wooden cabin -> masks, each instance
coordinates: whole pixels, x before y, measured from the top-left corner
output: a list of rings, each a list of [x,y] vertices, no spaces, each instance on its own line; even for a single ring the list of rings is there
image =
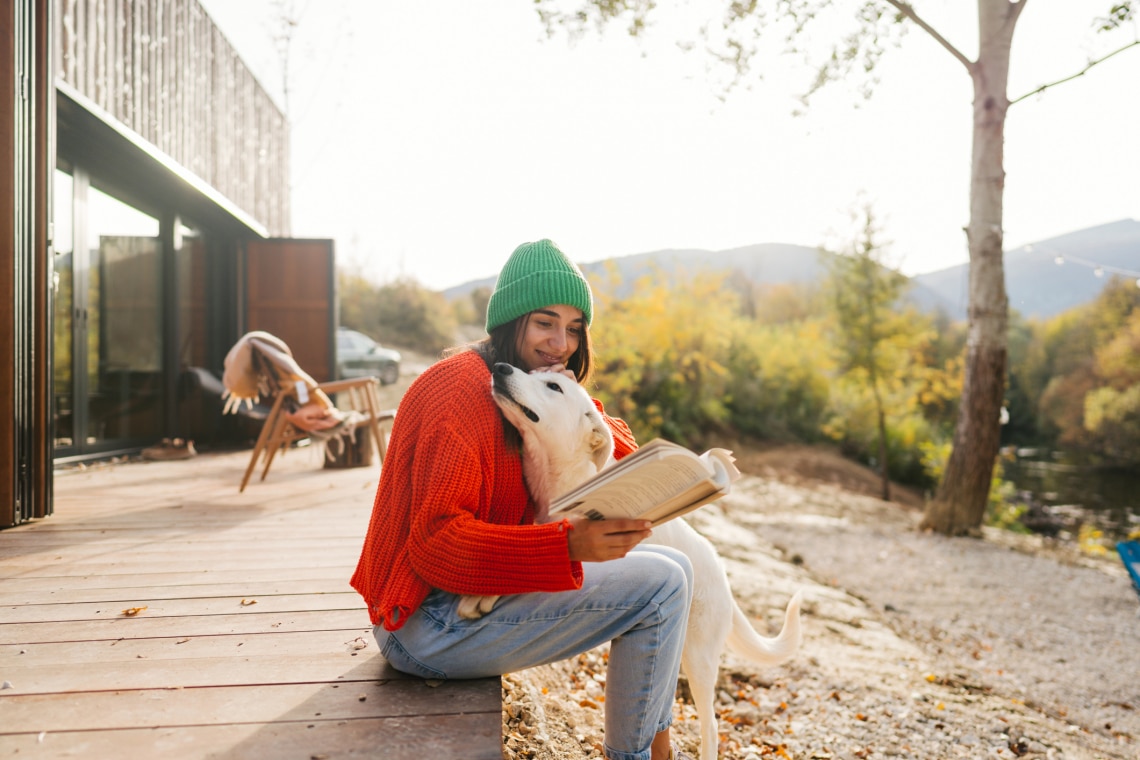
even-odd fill
[[[335,315],[334,251],[330,240],[290,240],[289,123],[196,0],[13,0],[0,10],[0,99],[15,117],[0,120],[0,183],[11,210],[0,222],[0,485],[0,528],[52,513],[52,465],[133,453],[166,437],[196,438],[200,447],[239,439],[248,432],[215,409],[225,353],[244,332],[257,329],[271,331],[289,344],[301,365],[319,381],[333,379]]]
[[[349,754],[405,758],[501,758],[499,678],[434,684],[397,673],[376,652],[364,603],[347,585],[369,517],[377,470],[322,469],[300,450],[275,467],[273,479],[239,494],[247,451],[216,452],[191,460],[63,467],[53,481],[53,465],[131,454],[166,437],[196,438],[201,446],[242,432],[225,430],[218,393],[225,354],[244,332],[263,329],[284,339],[303,368],[319,381],[332,380],[335,363],[335,277],[331,241],[290,239],[288,123],[196,0],[6,0],[0,4],[0,99],[9,118],[0,119],[0,195],[11,200],[0,222],[0,525],[0,574],[4,680],[0,749],[23,756],[316,757]]]

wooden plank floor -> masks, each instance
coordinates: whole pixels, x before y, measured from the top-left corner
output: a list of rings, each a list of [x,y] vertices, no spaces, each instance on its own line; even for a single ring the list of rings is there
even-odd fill
[[[0,700],[0,757],[329,758],[353,756],[397,760],[430,758],[501,759],[500,679],[431,683],[397,673],[378,654],[362,599],[348,586],[368,520],[379,467],[323,470],[320,447],[293,450],[275,461],[267,479],[237,491],[249,452],[204,455],[178,462],[109,464],[56,472],[54,516],[0,532]],[[145,607],[133,617],[123,612]]]

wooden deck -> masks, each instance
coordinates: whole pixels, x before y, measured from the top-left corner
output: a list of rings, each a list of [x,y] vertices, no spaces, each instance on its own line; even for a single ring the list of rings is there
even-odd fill
[[[275,461],[268,478],[237,493],[249,452],[206,455],[178,462],[112,464],[57,472],[54,516],[0,533],[0,735],[1,757],[326,758],[357,756],[396,760],[429,758],[501,759],[500,679],[430,683],[397,673],[379,656],[362,600],[348,585],[369,515],[379,467],[323,470],[320,447],[293,450]],[[132,617],[123,612],[145,607]]]

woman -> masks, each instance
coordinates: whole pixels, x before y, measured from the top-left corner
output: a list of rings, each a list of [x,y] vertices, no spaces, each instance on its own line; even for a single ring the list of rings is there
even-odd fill
[[[684,555],[666,547],[637,545],[651,533],[648,521],[569,519],[539,526],[522,477],[519,435],[505,420],[491,397],[491,365],[502,360],[528,371],[562,371],[586,383],[592,371],[589,331],[593,308],[591,289],[578,268],[549,239],[518,246],[502,269],[486,311],[488,338],[431,366],[407,389],[395,420],[360,561],[351,583],[366,600],[381,652],[396,669],[426,678],[468,678],[492,676],[564,659],[611,641],[605,701],[606,754],[609,760],[665,760],[677,756],[670,744],[669,728],[691,593],[692,568]],[[455,612],[461,595],[502,595],[492,612],[477,620],[464,620]],[[625,422],[607,416],[595,400],[614,433],[616,458],[637,447]]]

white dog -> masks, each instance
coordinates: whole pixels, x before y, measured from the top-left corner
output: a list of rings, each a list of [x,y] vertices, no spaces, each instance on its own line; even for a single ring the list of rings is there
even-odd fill
[[[543,372],[530,374],[506,364],[495,364],[491,392],[508,420],[518,428],[523,440],[523,470],[528,489],[536,506],[536,522],[546,522],[551,502],[612,462],[613,434],[582,387],[562,373]],[[801,595],[798,591],[787,605],[783,627],[777,638],[764,638],[755,632],[734,599],[723,565],[713,545],[679,517],[655,528],[647,542],[670,546],[685,553],[693,564],[695,585],[682,657],[682,669],[687,676],[700,721],[702,760],[715,760],[718,748],[718,731],[713,699],[721,657],[726,649],[761,666],[774,666],[794,655],[801,642],[799,611]],[[459,605],[459,615],[476,619],[492,609],[498,597],[464,596]]]

